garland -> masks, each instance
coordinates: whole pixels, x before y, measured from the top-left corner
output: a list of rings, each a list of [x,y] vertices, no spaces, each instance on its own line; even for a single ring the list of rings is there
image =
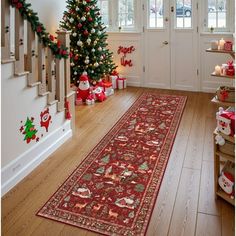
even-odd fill
[[[25,0],[9,0],[11,5],[19,10],[22,17],[31,23],[32,30],[38,35],[39,39],[39,41],[43,43],[44,46],[48,46],[52,51],[56,58],[60,59],[63,58],[68,58],[69,53],[68,52],[68,48],[62,45],[60,41],[58,39],[55,43],[55,37],[47,32],[43,24],[39,22],[39,17],[38,19],[37,13],[30,9],[31,5],[30,3],[26,3]]]

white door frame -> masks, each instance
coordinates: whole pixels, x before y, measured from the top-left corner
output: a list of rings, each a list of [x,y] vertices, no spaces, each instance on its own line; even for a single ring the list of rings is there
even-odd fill
[[[164,18],[167,17],[168,21],[164,21],[164,29],[148,29],[148,10],[149,5],[147,0],[143,0],[144,8],[144,31],[143,35],[144,45],[143,50],[145,70],[143,77],[142,85],[145,87],[152,87],[170,89],[195,91],[199,91],[200,87],[200,81],[198,77],[199,60],[198,59],[199,55],[198,50],[199,46],[198,44],[199,40],[198,27],[198,17],[197,0],[192,0],[192,28],[185,29],[175,28],[175,12],[171,12],[170,8],[175,5],[175,0],[163,0],[165,7]],[[158,64],[156,67],[157,72],[167,77],[162,79],[156,76],[156,82],[154,83],[155,78],[154,73],[154,65],[150,66],[150,61],[155,60],[155,58],[148,58],[155,56],[155,52],[150,51],[150,46],[153,47],[153,51],[158,49],[154,47],[156,46],[146,45],[151,42],[150,38],[152,33],[154,38],[155,32],[161,36],[161,31],[166,33],[169,29],[169,39],[166,40],[169,44],[165,46],[169,47],[169,61],[165,68],[158,68]],[[168,78],[167,73],[160,70],[170,70],[169,83],[167,82]],[[183,60],[185,60],[184,64],[181,64],[181,55]],[[157,50],[156,56],[160,56]],[[160,53],[163,53],[160,47]],[[184,41],[185,37],[187,41]]]

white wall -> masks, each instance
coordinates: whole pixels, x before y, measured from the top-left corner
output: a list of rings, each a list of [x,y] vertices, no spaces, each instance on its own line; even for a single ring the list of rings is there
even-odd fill
[[[28,2],[32,4],[32,9],[36,12],[38,13],[39,18],[40,22],[42,22],[46,28],[46,31],[52,34],[56,34],[55,33],[59,27],[59,23],[62,19],[63,15],[63,13],[66,9],[66,0],[28,0]]]
[[[142,86],[142,73],[143,65],[142,50],[143,46],[142,41],[142,37],[141,33],[108,33],[109,39],[108,37],[108,42],[109,48],[113,53],[113,59],[114,63],[118,66],[116,70],[121,75],[127,78],[127,82],[129,86]],[[131,53],[127,53],[126,58],[126,60],[131,60],[133,65],[131,67],[127,65],[122,67],[121,63],[121,58],[123,54],[118,54],[118,50],[119,46],[125,47],[129,47],[133,46],[136,50]]]
[[[38,96],[38,87],[27,87],[27,76],[14,77],[14,62],[1,65],[1,192],[4,194],[29,173],[70,137],[72,136],[72,133],[70,121],[65,120],[65,112],[57,112],[57,104],[50,106],[47,105],[47,96]],[[24,124],[27,118],[33,117],[34,119],[33,123],[38,131],[36,135],[39,139],[37,143],[36,140],[31,140],[28,144],[24,139],[25,135],[20,130],[21,126],[25,130]],[[48,132],[40,124],[41,118],[40,113],[49,107],[49,113],[51,117],[51,121],[48,128]]]

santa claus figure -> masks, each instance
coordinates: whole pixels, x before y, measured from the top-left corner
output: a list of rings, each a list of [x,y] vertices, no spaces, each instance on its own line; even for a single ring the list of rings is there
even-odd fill
[[[76,103],[78,105],[84,102],[89,105],[94,103],[94,100],[92,95],[91,92],[89,81],[88,77],[86,72],[85,72],[80,76],[78,88],[77,90]]]
[[[227,194],[231,196],[231,198],[234,198],[234,177],[231,173],[227,172],[222,172],[221,176],[220,176],[218,181],[220,186]]]
[[[219,109],[219,112],[216,113],[217,125],[218,130],[223,133],[227,135],[229,135],[233,136],[235,133],[235,113],[234,111],[230,111],[224,110],[221,106]]]

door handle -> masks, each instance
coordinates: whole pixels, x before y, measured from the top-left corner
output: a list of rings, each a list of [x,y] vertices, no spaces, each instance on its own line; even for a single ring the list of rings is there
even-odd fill
[[[164,45],[168,45],[169,44],[168,41],[164,41],[163,43]]]

